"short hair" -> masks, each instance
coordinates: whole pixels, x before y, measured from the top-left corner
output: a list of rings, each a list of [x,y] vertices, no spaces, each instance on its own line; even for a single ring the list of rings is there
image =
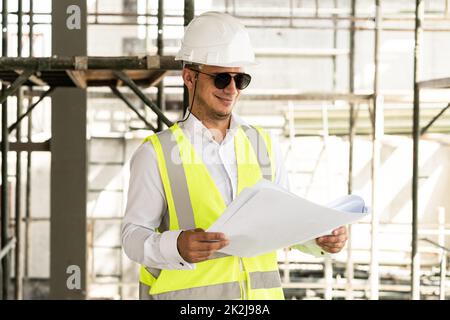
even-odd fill
[[[201,70],[203,66],[203,64],[194,63],[190,62],[183,61],[183,68],[185,68],[197,70]]]

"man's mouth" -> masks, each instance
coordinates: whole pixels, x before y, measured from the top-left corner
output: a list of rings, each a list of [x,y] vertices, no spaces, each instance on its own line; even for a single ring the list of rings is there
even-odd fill
[[[229,104],[233,102],[233,99],[232,98],[222,97],[215,95],[215,97],[227,104]]]

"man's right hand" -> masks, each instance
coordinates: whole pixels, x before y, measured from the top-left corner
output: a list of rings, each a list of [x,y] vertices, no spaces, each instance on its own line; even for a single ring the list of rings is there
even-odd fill
[[[213,255],[216,251],[221,249],[229,244],[229,241],[223,233],[211,232],[206,232],[202,229],[198,228],[197,229],[182,231],[178,237],[177,242],[177,248],[182,258],[189,263],[196,263],[204,261]]]

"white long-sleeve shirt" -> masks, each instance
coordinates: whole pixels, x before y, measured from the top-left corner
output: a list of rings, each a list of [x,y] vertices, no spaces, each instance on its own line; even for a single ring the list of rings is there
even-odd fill
[[[157,162],[156,154],[151,143],[147,142],[139,146],[132,156],[130,163],[130,175],[126,210],[122,226],[122,245],[126,254],[131,260],[151,268],[164,269],[193,269],[196,265],[187,262],[181,257],[177,249],[177,239],[182,230],[168,231],[161,233],[156,232],[164,216],[168,214],[168,209],[162,182]],[[219,143],[215,141],[212,134],[192,113],[186,121],[179,124],[184,133],[192,143],[197,153],[201,157],[224,200],[226,205],[230,204],[237,194],[237,167],[234,146],[234,133],[239,126],[246,124],[244,120],[235,114],[232,115],[230,127],[223,141]],[[280,146],[276,139],[272,139],[275,167],[275,183],[287,189],[289,185]],[[297,248],[303,251],[318,256],[325,254],[313,240],[309,242]]]

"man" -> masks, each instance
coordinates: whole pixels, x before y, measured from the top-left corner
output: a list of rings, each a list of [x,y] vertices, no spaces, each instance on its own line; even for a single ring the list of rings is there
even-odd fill
[[[240,93],[250,84],[251,76],[245,73],[244,67],[254,63],[254,54],[245,28],[235,18],[223,13],[207,12],[194,19],[187,27],[181,48],[176,58],[184,63],[182,74],[183,80],[189,91],[189,112],[187,117],[167,130],[151,136],[137,149],[130,162],[130,180],[127,206],[122,231],[122,244],[128,257],[142,265],[140,275],[140,299],[284,299],[275,251],[248,259],[222,254],[217,251],[229,244],[226,234],[203,231],[209,228],[242,189],[253,185],[263,177],[287,188],[287,177],[279,145],[264,131],[250,126],[232,111]],[[344,245],[347,237],[345,228],[339,228],[330,236],[323,237],[299,247],[303,251],[319,255],[325,251],[333,253],[340,251]]]

